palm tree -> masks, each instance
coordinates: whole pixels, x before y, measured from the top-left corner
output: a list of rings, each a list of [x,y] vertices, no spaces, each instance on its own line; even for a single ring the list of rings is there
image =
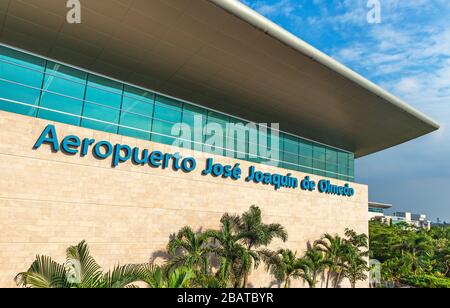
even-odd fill
[[[296,257],[297,253],[292,251],[288,249],[281,249],[275,252],[265,249],[259,252],[262,259],[266,265],[266,269],[280,282],[284,283],[284,288],[289,288],[291,284],[291,279],[303,278],[310,285],[314,284],[313,283],[310,275],[306,274],[306,270],[307,272],[305,261],[301,259]]]
[[[153,266],[152,270],[148,272],[145,278],[145,282],[152,288],[187,288],[191,287],[196,276],[194,272],[191,268],[184,266],[178,267],[173,270],[169,270],[158,266]]]
[[[411,253],[415,255],[418,253],[428,253],[432,250],[433,246],[430,240],[430,237],[424,234],[417,233],[409,236],[403,241],[397,245],[391,247],[395,250],[399,250],[402,255],[406,252]]]
[[[369,269],[367,265],[367,261],[362,254],[355,246],[351,246],[347,253],[345,257],[344,264],[344,277],[348,278],[351,284],[352,288],[355,288],[357,281],[364,280],[368,278],[367,274],[366,274]]]
[[[117,266],[111,271],[103,273],[100,266],[90,254],[88,246],[84,240],[77,245],[69,247],[66,251],[66,264],[61,264],[57,263],[47,256],[37,256],[35,260],[27,271],[20,273],[15,277],[15,281],[18,286],[34,288],[114,288],[135,287],[134,283],[145,281],[148,274],[151,269],[151,265],[147,264],[135,264],[121,266]]]
[[[168,263],[168,268],[172,269],[180,266],[184,266],[192,268],[197,272],[204,274],[207,274],[209,270],[209,257],[210,251],[208,246],[209,240],[209,236],[204,233],[195,233],[191,228],[186,226],[179,231],[177,235],[170,240],[167,246],[167,251],[172,257]],[[176,254],[180,252],[182,254]]]
[[[220,267],[217,276],[221,281],[229,281],[234,280],[234,286],[236,287],[240,285],[240,283],[242,268],[246,271],[250,270],[253,263],[256,268],[259,264],[259,259],[258,254],[253,251],[249,250],[242,244],[244,239],[249,237],[249,232],[244,232],[236,233],[233,229],[232,218],[226,215],[221,220],[221,230],[211,230],[204,232],[208,237],[212,238],[214,242],[214,246],[211,247],[211,251],[220,258]]]
[[[427,267],[424,261],[431,258],[434,253],[434,246],[429,235],[422,233],[414,233],[409,236],[401,243],[392,247],[392,249],[400,252],[400,257],[408,261],[411,267],[410,268],[415,276],[418,272],[427,271]]]
[[[336,288],[339,283],[342,270],[342,265],[345,254],[347,250],[347,244],[344,239],[337,235],[333,236],[327,233],[328,234],[323,235],[321,239],[314,242],[314,247],[318,250],[324,252],[327,260],[329,262],[326,280],[326,288],[328,288],[330,280],[334,274],[335,283],[334,286]]]
[[[288,236],[284,227],[280,224],[264,224],[262,221],[262,213],[260,208],[254,205],[252,205],[248,211],[242,214],[242,217],[234,215],[225,214],[223,218],[230,221],[235,232],[240,233],[245,233],[247,236],[243,238],[244,246],[245,244],[247,250],[257,254],[256,249],[263,246],[267,246],[276,238],[278,238],[285,242]],[[250,273],[251,265],[246,270],[245,266],[241,266],[239,275],[244,277],[242,287],[246,288],[248,284],[248,280]]]
[[[369,240],[367,235],[363,233],[361,234],[357,234],[354,230],[348,229],[345,230],[345,235],[347,238],[347,242],[351,244],[351,245],[359,250],[364,250],[368,248],[368,240]],[[368,251],[362,251],[363,255],[368,255]]]
[[[308,283],[310,288],[315,288],[318,282],[318,277],[328,268],[332,265],[331,261],[324,257],[324,253],[316,248],[309,248],[301,260],[303,265],[303,272],[302,276]],[[308,278],[305,277],[308,276]]]

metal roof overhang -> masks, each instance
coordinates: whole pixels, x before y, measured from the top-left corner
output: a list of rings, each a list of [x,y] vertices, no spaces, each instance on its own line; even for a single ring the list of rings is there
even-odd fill
[[[66,19],[66,0],[2,0],[0,4],[0,42],[27,50],[47,57],[202,105],[256,122],[279,122],[282,130],[353,152],[360,157],[400,144],[438,129],[439,125],[426,116],[356,73],[322,53],[236,0],[108,0],[82,1],[82,24],[67,24]]]
[[[374,202],[369,202],[369,207],[377,208],[382,209],[389,209],[393,207],[393,205],[391,204],[382,203]]]

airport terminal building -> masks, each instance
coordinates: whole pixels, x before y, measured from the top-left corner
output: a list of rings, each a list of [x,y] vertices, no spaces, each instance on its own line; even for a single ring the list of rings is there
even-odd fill
[[[262,209],[265,221],[284,224],[289,234],[288,243],[274,243],[274,248],[285,247],[302,252],[307,244],[327,232],[342,234],[346,228],[367,233],[368,187],[355,182],[354,160],[438,130],[438,124],[410,106],[235,0],[108,0],[82,1],[81,24],[67,24],[65,0],[3,0],[0,7],[0,287],[14,286],[13,276],[29,267],[36,254],[45,254],[63,262],[65,247],[86,240],[100,263],[107,268],[118,263],[143,263],[156,256],[165,247],[170,235],[187,225],[197,229],[217,228],[223,212],[242,213],[255,204]],[[262,271],[250,276],[254,287],[270,286],[271,278]]]

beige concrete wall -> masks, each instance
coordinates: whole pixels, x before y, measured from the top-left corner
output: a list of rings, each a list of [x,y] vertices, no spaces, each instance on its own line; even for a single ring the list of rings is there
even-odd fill
[[[277,222],[283,224],[289,232],[289,241],[285,243],[274,242],[273,248],[286,247],[300,252],[304,250],[308,241],[314,241],[326,232],[342,234],[347,227],[360,232],[367,232],[367,215],[368,191],[365,185],[352,184],[356,189],[356,196],[351,198],[325,195],[315,192],[287,189],[276,191],[271,187],[226,179],[201,176],[206,155],[199,153],[194,154],[198,162],[197,170],[190,174],[139,166],[127,163],[113,169],[110,160],[97,160],[90,154],[85,157],[66,155],[60,152],[52,153],[48,145],[44,145],[38,150],[31,149],[45,127],[52,122],[4,112],[0,113],[0,287],[14,287],[13,277],[19,272],[27,269],[37,254],[50,255],[58,261],[64,261],[65,248],[82,240],[87,240],[96,259],[107,269],[118,263],[134,263],[147,262],[159,250],[164,249],[170,235],[186,225],[205,229],[218,227],[219,219],[224,212],[241,213],[254,204],[262,208],[265,222]],[[133,146],[173,153],[180,150],[168,146],[58,123],[55,123],[60,140],[69,134]],[[272,279],[262,270],[252,274],[251,281],[254,286],[268,286]],[[286,170],[263,166],[257,166],[264,171],[285,174]],[[229,164],[237,161],[222,157],[216,157],[218,162]],[[240,161],[244,176],[251,163]],[[293,172],[293,176],[302,179],[306,174]],[[345,184],[334,179],[334,183]]]

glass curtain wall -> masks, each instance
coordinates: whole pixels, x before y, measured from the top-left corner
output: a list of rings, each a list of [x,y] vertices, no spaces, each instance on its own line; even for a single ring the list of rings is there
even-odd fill
[[[234,157],[264,164],[268,161],[268,153],[274,146],[275,140],[271,140],[271,135],[257,131],[253,124],[227,115],[155,93],[151,91],[132,86],[6,47],[0,45],[0,109],[20,114],[142,139],[170,145],[182,136],[173,127],[178,123],[183,123],[192,129],[190,139],[195,150],[210,151],[212,147],[208,147],[203,144],[212,136],[202,128],[208,123],[222,129],[223,135],[213,149],[212,153]],[[285,133],[280,133],[278,143],[279,153],[276,163],[282,168],[354,182],[354,154]]]

